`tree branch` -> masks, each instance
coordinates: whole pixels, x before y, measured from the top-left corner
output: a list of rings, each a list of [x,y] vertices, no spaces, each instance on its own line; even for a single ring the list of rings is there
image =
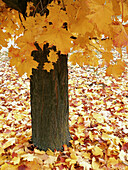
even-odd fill
[[[24,18],[25,16],[25,15],[27,4],[27,0],[19,0],[21,1],[17,0],[3,0],[1,1],[5,2],[8,7],[16,10],[23,14]]]

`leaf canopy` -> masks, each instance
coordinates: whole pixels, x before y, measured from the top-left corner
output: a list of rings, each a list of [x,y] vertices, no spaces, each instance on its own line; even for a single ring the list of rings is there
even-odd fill
[[[49,47],[56,46],[56,54],[52,50],[48,58],[48,63],[44,63],[43,69],[50,71],[54,67],[52,63],[57,61],[58,58],[57,53],[68,55],[67,54],[72,51],[77,51],[70,56],[70,61],[74,64],[78,63],[81,67],[83,64],[92,65],[98,68],[99,64],[98,52],[99,53],[103,62],[100,66],[104,66],[107,65],[107,75],[111,74],[116,77],[121,76],[122,72],[125,71],[126,64],[121,60],[122,52],[121,48],[124,47],[128,48],[128,25],[127,27],[128,14],[127,13],[128,5],[127,1],[117,0],[86,0],[84,1],[80,0],[72,1],[74,0],[66,1],[68,0],[60,1],[55,0],[51,2],[47,7],[48,13],[43,15],[42,14],[42,9],[36,13],[36,6],[31,2],[27,2],[26,19],[20,14],[16,10],[8,8],[4,2],[0,0],[0,15],[1,13],[0,22],[0,49],[2,46],[7,47],[8,41],[12,37],[20,50],[12,49],[17,51],[8,50],[12,53],[8,55],[12,57],[11,65],[15,64],[21,76],[25,70],[30,76],[30,69],[39,65],[35,62],[31,56],[31,52],[35,49],[34,43],[37,42],[41,48],[45,43],[49,43]],[[120,54],[120,59],[118,56],[116,62],[114,59],[115,65],[111,65],[114,56],[111,49],[117,50]],[[30,67],[26,67],[27,63]]]

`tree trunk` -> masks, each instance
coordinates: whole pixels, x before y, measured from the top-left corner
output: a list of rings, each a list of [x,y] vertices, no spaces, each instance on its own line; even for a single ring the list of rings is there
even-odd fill
[[[64,143],[65,144],[69,144],[70,137],[69,130],[68,121],[69,113],[68,92],[68,75],[67,60],[67,56],[65,55],[60,55],[58,60],[56,64],[54,65],[54,69],[49,72],[45,71],[47,70],[42,70],[43,63],[47,60],[46,58],[49,52],[48,45],[44,45],[44,47],[43,51],[38,47],[39,51],[37,51],[33,52],[34,59],[40,63],[38,69],[33,69],[31,78],[30,83],[31,105],[32,127],[32,143],[40,149],[45,151],[49,148],[52,150],[56,149],[57,150],[61,150]]]
[[[43,52],[39,46],[35,42],[36,48],[37,46],[38,51],[33,51],[31,55],[35,57],[33,58],[40,63],[39,64],[38,69],[33,69],[32,71],[32,75],[30,81],[31,106],[32,126],[32,140],[33,142],[39,149],[46,150],[49,148],[53,150],[55,149],[59,150],[62,148],[63,144],[69,144],[70,136],[69,131],[68,120],[69,114],[68,91],[68,75],[67,60],[67,56],[65,55],[59,55],[59,58],[57,62],[54,66],[54,70],[50,71],[50,73],[45,70],[42,70],[44,62],[48,61],[47,60],[47,56],[49,53],[48,44],[44,45]],[[25,16],[27,1],[25,0],[20,1],[18,0],[3,0],[8,6],[17,10],[23,14]],[[44,8],[45,6],[53,0],[29,0],[35,3],[36,9],[37,7],[36,3],[41,5],[41,1]]]

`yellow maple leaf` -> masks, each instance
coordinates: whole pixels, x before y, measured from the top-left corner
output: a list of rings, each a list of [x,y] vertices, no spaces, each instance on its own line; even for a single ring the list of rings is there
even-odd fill
[[[111,39],[107,39],[105,40],[99,40],[100,44],[105,50],[105,51],[110,52],[113,46],[113,41]]]
[[[87,152],[85,152],[81,155],[86,159],[90,159],[91,153]]]
[[[23,20],[23,24],[27,30],[27,31],[32,32],[32,36],[34,40],[34,36],[35,38],[37,34],[38,35],[42,34],[42,32],[47,28],[43,28],[43,27],[48,26],[48,22],[46,22],[46,16],[45,15],[43,16],[39,15],[41,14],[36,14],[34,18],[34,16],[30,16],[25,19],[27,20]],[[30,40],[29,42],[31,42]],[[31,40],[31,37],[30,38]]]
[[[35,8],[33,2],[27,2],[27,9],[26,10],[27,16],[30,16],[30,14],[33,10]]]
[[[48,21],[53,23],[55,27],[58,27],[59,28],[63,26],[63,23],[68,22],[68,19],[69,21],[67,14],[65,13],[67,12],[62,9],[62,6],[59,5],[54,3],[53,1],[51,4],[49,4],[47,8],[48,8],[49,12],[49,14],[47,18]]]
[[[73,33],[73,34],[80,35],[84,36],[86,33],[92,33],[94,26],[90,21],[89,23],[89,19],[85,16],[87,16],[89,11],[87,5],[87,1],[83,1],[77,2],[79,1],[75,1],[70,4],[69,3],[66,9],[67,10],[67,14],[69,17],[69,24],[68,22],[69,27],[69,31]],[[86,5],[86,9],[85,11],[85,7]]]
[[[16,48],[14,48],[11,44],[11,47],[9,49],[9,54],[8,55],[10,58],[15,57],[19,57],[20,51],[20,49]]]
[[[105,133],[102,134],[102,139],[105,140],[110,140],[108,139],[112,137],[108,134],[106,133]]]
[[[57,159],[57,157],[55,156],[49,155],[48,159],[44,161],[44,164],[48,165],[52,164],[50,165],[54,164],[54,163]]]
[[[89,12],[92,13],[87,16],[88,17],[90,22],[93,23],[95,23],[96,24],[98,29],[100,32],[108,35],[109,31],[109,24],[113,23],[112,22],[111,16],[113,15],[112,5],[111,1],[108,2],[107,0],[106,4],[104,0],[103,0],[100,2],[99,0],[97,1],[98,0],[94,1],[96,0],[91,0],[91,2],[89,2],[89,6],[91,11]]]
[[[94,137],[91,131],[89,131],[89,137],[93,142]]]
[[[1,170],[17,170],[18,169],[18,165],[15,166],[7,163],[6,163],[1,166]]]
[[[0,154],[1,156],[3,152],[4,154],[4,150],[0,144]]]
[[[119,53],[122,57],[122,47],[116,47],[116,51],[119,52]],[[126,45],[126,49],[127,51],[127,47]]]
[[[95,56],[91,56],[87,58],[87,61],[88,65],[96,67],[99,65],[99,59]]]
[[[32,44],[33,42],[33,46],[35,41],[33,34],[31,30],[26,30],[28,31],[25,31],[24,35],[19,37],[15,42],[17,43],[18,47],[24,48],[23,47],[24,45],[28,45],[29,43]],[[27,47],[26,48],[27,50]],[[31,50],[31,49],[30,48],[30,50]]]
[[[127,22],[128,18],[128,2],[126,1],[121,1],[120,3],[120,7],[121,9],[123,4],[123,10],[122,8],[123,12],[123,21],[126,22]]]
[[[89,33],[85,33],[85,35],[83,36],[79,35],[76,40],[73,41],[74,45],[79,46],[82,48],[86,48],[86,44],[89,43],[89,38],[91,34]]]
[[[90,23],[88,18],[82,17],[84,18],[81,17],[79,18],[78,18],[70,24],[69,28],[71,32],[83,35],[85,35],[85,33],[89,32],[93,32],[92,31],[94,27],[92,23]]]
[[[14,144],[15,142],[15,138],[9,138],[8,140],[3,146],[4,149]]]
[[[124,162],[125,162],[125,160],[127,153],[123,151],[125,150],[121,150],[119,154],[119,158]]]
[[[121,76],[124,71],[126,66],[125,62],[120,59],[116,61],[118,62],[117,63],[113,65],[109,65],[109,66],[106,70],[106,75],[109,75],[107,76],[113,75],[113,77],[118,78],[120,76]]]
[[[45,154],[45,151],[41,151],[35,148],[34,147],[34,151],[37,155],[38,154],[42,155]]]
[[[99,156],[103,156],[103,150],[97,146],[94,146],[93,151],[92,149],[92,153],[96,156],[101,155]]]
[[[68,1],[68,5],[66,7],[67,14],[69,18],[70,21],[68,22],[71,23],[75,20],[77,14],[80,7],[78,3],[78,1],[73,1],[75,2],[71,1]],[[84,11],[85,11],[85,10],[84,9]]]
[[[98,123],[104,123],[104,117],[101,115],[97,113],[93,113],[93,117],[95,118]]]
[[[74,53],[70,55],[69,60],[73,65],[78,64],[81,66],[83,66],[84,62],[85,62],[86,58],[81,52],[76,52],[78,53]]]
[[[24,159],[22,160],[32,161],[35,159],[33,158],[37,158],[32,154],[28,153],[28,154],[21,155],[21,157]]]
[[[56,62],[58,60],[58,56],[55,51],[54,53],[54,50],[51,50],[49,54],[49,57],[47,57],[50,62]]]
[[[16,165],[20,163],[20,157],[15,157],[11,160],[11,164],[12,162],[15,166]]]
[[[113,166],[119,163],[119,160],[114,158],[115,157],[110,157],[107,162],[107,163],[110,168],[111,164]]]
[[[119,3],[120,2],[116,0],[112,0],[113,10],[115,14],[114,16],[119,16],[121,13],[121,7]]]
[[[10,38],[10,34],[9,34],[5,32],[3,32],[0,28],[0,45],[5,46],[3,47],[7,47],[7,39]]]
[[[95,157],[93,157],[92,160],[92,168],[95,170],[99,170],[100,168],[100,164],[97,162],[96,161]]]
[[[119,25],[115,25],[111,26],[113,27],[113,34],[114,32],[113,37],[113,45],[117,47],[123,47],[128,45],[128,36],[126,32],[125,27],[120,24]]]
[[[37,37],[36,36],[36,40],[40,45],[40,43],[44,43],[44,41],[48,42],[51,45],[55,45],[57,49],[57,51],[61,51],[62,54],[66,54],[71,51],[70,50],[70,49],[72,46],[70,37],[73,36],[70,33],[62,28],[58,29],[52,27],[52,26],[50,27],[49,27],[48,31],[44,32],[46,33],[41,35]]]
[[[104,52],[102,55],[102,57],[107,65],[109,65],[110,60],[114,59],[113,58],[113,56],[111,52]]]
[[[54,69],[54,67],[52,63],[51,62],[49,63],[44,63],[43,70],[48,70],[46,71],[50,72],[50,70]]]
[[[75,153],[71,153],[70,155],[71,159],[77,160],[77,157]]]
[[[54,156],[54,154],[51,149],[47,148],[49,149],[45,152],[50,156]]]
[[[20,76],[22,75],[26,72],[29,77],[32,73],[32,68],[37,68],[38,64],[36,61],[35,62],[31,56],[29,57],[13,57],[10,61],[10,65],[13,66],[15,65],[18,72]]]
[[[29,161],[25,162],[25,164],[27,167],[27,169],[35,170],[39,169],[37,170],[42,170],[41,166],[42,167],[41,165],[40,165],[38,160],[36,159],[33,160],[35,161],[27,162]]]
[[[0,156],[0,166],[1,166],[6,162],[6,158],[2,156]]]

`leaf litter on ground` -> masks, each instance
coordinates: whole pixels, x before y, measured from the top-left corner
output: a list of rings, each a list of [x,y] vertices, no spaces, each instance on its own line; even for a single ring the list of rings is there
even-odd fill
[[[32,136],[30,106],[30,90],[29,79],[25,74],[20,78],[15,68],[16,67],[9,67],[9,59],[6,54],[1,54],[0,59],[0,166],[1,170],[19,169],[34,170],[51,169],[55,170],[64,169],[69,169],[88,170],[92,169],[97,170],[115,169],[128,170],[128,67],[121,78],[115,79],[112,77],[105,76],[105,71],[102,67],[97,69],[87,66],[79,67],[78,65],[72,66],[69,62],[69,102],[70,106],[69,113],[69,127],[72,140],[70,141],[71,147],[64,146],[64,151],[56,151],[52,152],[49,148],[48,152],[41,151],[34,147],[30,140]],[[128,63],[127,57],[124,53],[125,62]]]

